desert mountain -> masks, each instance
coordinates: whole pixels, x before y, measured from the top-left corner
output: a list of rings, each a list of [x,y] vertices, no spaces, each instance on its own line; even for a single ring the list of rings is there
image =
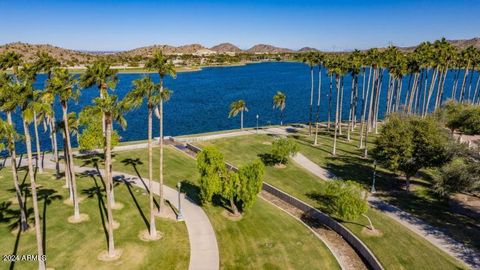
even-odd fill
[[[237,53],[242,52],[242,50],[236,46],[230,43],[222,43],[220,44],[219,44],[210,48],[210,50],[212,50],[218,53]]]

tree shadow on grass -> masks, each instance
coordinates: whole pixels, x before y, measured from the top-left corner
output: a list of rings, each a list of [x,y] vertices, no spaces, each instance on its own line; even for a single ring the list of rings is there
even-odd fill
[[[92,170],[84,172],[82,175],[84,177],[89,177],[93,180],[94,184],[94,186],[90,188],[82,190],[82,193],[87,195],[88,198],[91,198],[96,197],[97,199],[99,212],[101,219],[102,226],[104,233],[107,247],[108,249],[108,232],[106,226],[106,221],[107,211],[103,197],[104,197],[105,187],[104,185],[102,190],[98,184],[96,177],[98,175],[97,171],[93,170]]]
[[[42,221],[42,231],[43,247],[44,255],[46,255],[46,234],[47,206],[51,204],[51,203],[56,200],[60,200],[64,197],[60,195],[58,195],[56,190],[52,189],[44,189],[42,188],[38,190],[37,195],[38,193],[38,198],[42,198],[44,202],[43,206]]]
[[[266,166],[273,166],[276,164],[280,163],[280,160],[275,156],[270,153],[262,153],[257,155]]]
[[[139,165],[143,165],[143,162],[138,158],[133,158],[135,159],[130,158],[126,158],[121,161],[125,166],[131,166],[134,170],[137,176],[140,180],[142,183],[142,184],[147,192],[148,193],[150,193],[149,185],[145,182],[139,171],[137,166]],[[156,199],[154,198],[153,200],[155,205],[157,208],[158,209],[160,207]],[[153,181],[152,179],[149,180]]]
[[[189,180],[182,180],[181,183],[181,192],[185,193],[188,200],[198,205],[201,205],[200,191],[200,187]]]
[[[141,208],[140,204],[139,204],[137,199],[132,190],[131,181],[133,180],[126,179],[123,175],[118,177],[117,176],[117,181],[119,181],[123,182],[126,186],[133,201],[141,217],[145,224],[147,229],[149,229],[150,224],[143,211]]]

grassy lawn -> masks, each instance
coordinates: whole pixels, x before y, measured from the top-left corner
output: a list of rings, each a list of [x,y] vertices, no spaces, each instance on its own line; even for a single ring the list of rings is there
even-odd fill
[[[63,188],[64,180],[56,180],[52,177],[53,173],[48,171],[41,175],[37,175],[37,180],[40,187],[38,191],[39,204],[46,242],[47,267],[58,269],[144,269],[148,268],[165,269],[187,269],[189,261],[189,247],[188,236],[185,224],[163,219],[157,219],[157,229],[165,234],[162,240],[151,242],[143,242],[138,237],[139,232],[148,228],[141,215],[148,215],[148,197],[141,189],[133,187],[128,188],[124,183],[115,187],[115,199],[123,204],[125,208],[113,211],[114,219],[121,224],[114,232],[115,247],[123,250],[122,258],[113,262],[102,262],[97,259],[98,254],[102,251],[107,249],[107,242],[106,233],[102,224],[106,217],[103,210],[102,202],[98,196],[95,180],[100,187],[101,180],[90,177],[77,177],[79,196],[85,198],[80,205],[81,212],[89,215],[90,221],[79,224],[69,224],[66,219],[73,214],[72,207],[62,203],[68,196],[68,190]],[[11,232],[10,225],[17,223],[18,206],[9,201],[14,195],[10,171],[3,168],[0,172],[0,254],[36,254],[36,240],[34,230],[19,234]],[[31,262],[21,261],[14,264],[14,269],[33,269],[37,268],[37,262]],[[0,262],[0,269],[7,269],[11,266],[9,262]],[[32,210],[29,218],[33,220],[33,208],[29,199],[28,206]],[[24,179],[25,172],[21,171],[19,179]],[[136,199],[140,208],[135,207],[134,198]],[[105,195],[101,196],[105,202]]]
[[[428,169],[421,171],[418,176],[414,179],[412,189],[414,191],[409,194],[402,189],[404,182],[390,172],[379,167],[380,174],[377,175],[376,187],[379,192],[377,195],[399,207],[437,227],[445,229],[452,237],[479,251],[480,251],[480,228],[477,221],[466,216],[458,214],[452,211],[448,201],[435,195],[431,189],[431,174]],[[372,160],[367,160],[363,159],[363,150],[358,150],[358,134],[356,133],[352,137],[352,141],[348,142],[345,138],[341,138],[338,142],[337,154],[336,158],[330,155],[333,143],[333,138],[326,132],[321,133],[319,140],[321,145],[317,147],[312,146],[313,139],[307,136],[305,130],[300,134],[294,135],[300,146],[300,152],[319,165],[328,168],[337,176],[343,179],[353,180],[362,183],[365,187],[369,189],[371,185],[372,171]],[[370,141],[375,142],[374,138]],[[373,147],[372,143],[369,147]]]
[[[221,213],[225,210],[219,206],[208,206],[204,207],[215,229],[220,252],[221,267],[227,269],[313,269],[339,269],[337,262],[325,245],[303,225],[282,211],[260,199],[239,221],[231,221]],[[182,153],[170,147],[165,147],[165,181],[167,185],[173,186],[179,181],[183,181],[183,187],[189,196],[196,200],[198,192],[197,181],[196,161]],[[138,173],[142,176],[146,176],[148,168],[146,148],[115,153],[113,169],[117,171],[124,171],[134,175]],[[154,179],[158,180],[158,155],[154,155]]]
[[[349,228],[368,245],[387,269],[431,269],[433,265],[438,269],[455,269],[462,268],[460,263],[412,232],[388,217],[374,210],[368,210],[377,229],[383,232],[383,237],[372,237],[365,235],[360,231],[368,224],[366,220],[360,219],[351,223],[343,223]],[[322,189],[323,181],[305,171],[291,161],[286,168],[267,167],[265,181],[322,209],[322,204],[314,199],[312,195]],[[270,147],[268,143],[272,141],[273,137],[266,135],[252,135],[195,143],[200,146],[214,145],[222,151],[229,162],[239,166],[250,160],[257,158],[260,154],[269,152]],[[328,156],[329,148],[325,145],[325,149],[315,150]],[[353,170],[348,173],[353,176],[357,174],[354,167],[345,170]],[[301,152],[304,153],[305,145],[301,145]],[[339,149],[343,148],[343,143],[339,142]],[[348,149],[343,151],[352,151]]]

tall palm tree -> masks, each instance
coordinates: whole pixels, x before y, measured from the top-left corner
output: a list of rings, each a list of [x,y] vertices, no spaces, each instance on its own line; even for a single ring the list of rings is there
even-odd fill
[[[155,84],[150,77],[144,77],[133,81],[134,88],[127,95],[125,99],[131,103],[133,107],[139,107],[146,99],[148,114],[148,143],[147,141],[148,149],[148,163],[149,191],[150,220],[150,226],[149,231],[151,239],[157,239],[157,233],[155,221],[155,213],[153,195],[153,175],[152,136],[152,117],[154,109],[159,105],[161,97],[160,96],[159,85]]]
[[[34,212],[34,218],[38,256],[44,255],[43,242],[40,224],[40,217],[37,196],[35,173],[33,166],[33,162],[30,131],[29,130],[29,124],[33,121],[34,111],[42,110],[45,105],[34,98],[34,91],[31,80],[22,80],[16,82],[13,87],[13,94],[14,92],[13,100],[21,110],[22,119],[24,131],[25,144],[27,149],[28,174],[30,179],[32,201]],[[39,265],[39,269],[44,270],[46,267],[45,261],[41,260],[38,260]]]
[[[113,229],[113,215],[112,211],[113,201],[111,198],[113,191],[112,165],[111,150],[111,143],[113,126],[113,122],[117,121],[122,127],[126,127],[126,121],[123,115],[126,111],[126,107],[125,103],[117,101],[117,96],[113,95],[107,95],[102,98],[95,98],[94,101],[95,105],[94,109],[104,114],[105,116],[105,147],[104,145],[105,153],[105,166],[104,170],[106,185],[107,202],[108,236],[108,256],[113,257],[117,255],[115,251]]]
[[[310,99],[309,116],[309,135],[311,136],[312,132],[311,131],[312,127],[313,107],[314,84],[314,68],[317,64],[317,57],[315,52],[308,52],[302,59],[302,61],[308,65],[310,69],[311,85]]]
[[[58,96],[62,108],[65,139],[66,145],[64,146],[68,155],[65,158],[65,167],[69,168],[71,183],[71,188],[74,207],[74,214],[73,218],[76,222],[80,220],[80,215],[79,202],[77,194],[76,176],[73,161],[73,153],[71,145],[68,111],[68,103],[70,100],[77,101],[80,94],[79,90],[77,86],[78,82],[74,75],[70,74],[67,69],[60,68],[56,68],[53,73],[53,76],[49,79],[45,94],[46,99],[51,100],[53,95],[53,97]]]
[[[118,81],[117,73],[119,72],[115,69],[112,69],[109,63],[102,60],[98,60],[91,65],[87,66],[87,70],[81,75],[80,79],[79,84],[81,88],[88,88],[93,86],[97,86],[100,94],[100,98],[105,98],[108,94],[108,89],[114,89]],[[105,137],[106,129],[105,116],[102,111],[102,126],[103,136]],[[114,198],[115,198],[113,189],[110,196],[113,206],[115,203]],[[104,148],[104,155],[106,151]]]
[[[321,53],[317,53],[316,56],[316,61],[315,61],[318,67],[318,86],[317,107],[315,119],[315,134],[314,145],[318,145],[318,134],[320,115],[320,109],[321,97],[322,77],[322,68],[324,64],[325,60],[325,55]]]
[[[239,100],[231,103],[230,108],[229,114],[229,118],[237,116],[240,112],[241,120],[241,130],[243,130],[243,114],[244,112],[248,112],[248,109],[244,100]]]
[[[284,112],[286,105],[286,96],[283,92],[279,91],[277,91],[277,92],[273,97],[273,107],[274,109],[277,108],[280,110],[280,125],[283,125]]]
[[[7,126],[3,125],[2,131],[2,138],[7,137],[7,148],[9,152],[11,159],[10,166],[11,164],[12,177],[14,184],[15,192],[20,210],[20,222],[19,227],[21,231],[26,231],[29,227],[27,220],[26,210],[23,203],[22,192],[20,188],[17,171],[17,165],[15,143],[19,136],[16,134],[12,119],[12,112],[15,111],[16,106],[14,93],[12,87],[13,82],[11,77],[4,73],[0,73],[0,111],[6,113],[7,117]]]
[[[160,196],[159,209],[159,213],[160,215],[165,208],[164,205],[163,182],[163,161],[164,157],[163,142],[163,102],[168,100],[171,92],[164,88],[164,78],[167,76],[176,77],[176,72],[175,67],[172,61],[166,58],[160,50],[154,54],[145,64],[145,69],[156,71],[160,78],[160,93],[161,99],[158,107],[159,129],[160,158],[159,165],[159,192]]]
[[[37,72],[45,72],[47,75],[47,80],[45,80],[45,84],[46,84],[51,77],[54,69],[60,66],[60,62],[46,52],[38,52],[37,55],[37,59],[34,64],[35,68],[36,68]],[[55,130],[55,125],[56,121],[55,116],[55,112],[53,108],[54,99],[49,100],[43,100],[50,104],[53,112],[49,115],[45,115],[45,118],[48,124],[49,128],[52,147],[53,156],[56,166],[56,177],[59,178],[59,162],[58,149],[57,138]],[[44,84],[44,88],[47,86]]]

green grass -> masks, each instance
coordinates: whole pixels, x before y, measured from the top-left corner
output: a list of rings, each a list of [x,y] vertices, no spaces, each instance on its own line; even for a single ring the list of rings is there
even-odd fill
[[[364,235],[361,231],[368,222],[360,219],[352,223],[343,223],[348,227],[373,251],[384,266],[388,269],[429,269],[433,266],[438,269],[458,269],[463,267],[460,263],[425,240],[388,217],[375,210],[368,211],[376,228],[383,232],[383,237],[372,237]],[[314,199],[313,195],[322,189],[323,181],[305,171],[293,162],[289,162],[286,168],[280,169],[273,167],[267,167],[265,181],[321,209],[323,208],[322,203]],[[254,135],[220,139],[213,141],[195,143],[200,146],[213,145],[220,149],[228,161],[235,165],[240,166],[249,160],[257,158],[259,154],[267,153],[271,147],[265,143],[273,140],[272,136],[262,135]],[[321,149],[316,151],[314,156],[324,155],[329,157],[327,140],[322,137],[321,139],[324,144]],[[353,177],[361,172],[356,171],[355,167],[349,167],[349,174]],[[338,152],[338,157],[344,152],[353,150],[347,148]],[[307,146],[302,144],[300,152],[304,153]],[[339,150],[344,148],[344,143],[339,141]],[[335,171],[339,177],[340,169]],[[333,167],[330,163],[319,163],[323,165],[328,164]]]
[[[227,269],[335,269],[339,269],[337,262],[326,246],[318,238],[299,222],[277,208],[259,198],[256,203],[244,216],[240,221],[232,221],[223,216],[224,209],[219,206],[208,206],[204,207],[214,227],[219,245],[220,253],[221,267]],[[184,154],[170,147],[165,147],[165,181],[167,185],[173,186],[179,181],[184,181],[182,187],[191,198],[198,201],[198,195],[196,161]],[[113,169],[117,171],[122,171],[132,174],[138,173],[146,178],[148,168],[146,148],[128,151],[120,151],[115,153]],[[154,154],[154,179],[158,180],[158,155]],[[131,161],[135,161],[137,172],[132,165]],[[154,151],[159,149],[154,147]],[[129,161],[126,165],[125,160]]]
[[[123,250],[122,258],[113,262],[102,262],[97,259],[98,254],[107,249],[107,240],[102,221],[101,203],[98,198],[94,180],[90,177],[77,177],[79,195],[86,198],[80,205],[81,212],[89,215],[90,221],[79,224],[69,224],[66,219],[73,214],[72,207],[62,203],[68,196],[68,190],[63,188],[64,180],[56,180],[52,177],[53,173],[48,171],[41,175],[37,174],[37,181],[40,186],[38,193],[41,217],[46,236],[46,244],[47,266],[57,269],[144,269],[148,268],[165,269],[187,269],[189,261],[189,247],[188,236],[185,224],[163,219],[157,219],[157,229],[165,234],[162,240],[151,242],[143,242],[138,237],[139,232],[148,228],[141,216],[142,211],[148,218],[148,196],[139,188],[131,187],[131,193],[126,185],[122,184],[115,187],[115,199],[123,204],[125,208],[113,211],[114,219],[120,223],[120,227],[114,231],[115,247]],[[18,205],[10,203],[9,199],[14,197],[11,172],[4,168],[0,173],[0,240],[0,254],[36,254],[36,240],[34,231],[28,231],[19,235],[10,231],[10,225],[15,224],[18,216]],[[15,269],[36,269],[37,262],[22,261],[15,263]],[[6,269],[10,267],[9,263],[1,261],[0,269]],[[135,206],[133,196],[138,202],[140,209]],[[28,207],[32,209],[31,201],[29,197]],[[16,239],[19,239],[16,252],[15,253]],[[22,170],[20,174],[22,180],[25,174]],[[102,185],[97,177],[97,185]],[[33,219],[33,209],[29,218]]]

